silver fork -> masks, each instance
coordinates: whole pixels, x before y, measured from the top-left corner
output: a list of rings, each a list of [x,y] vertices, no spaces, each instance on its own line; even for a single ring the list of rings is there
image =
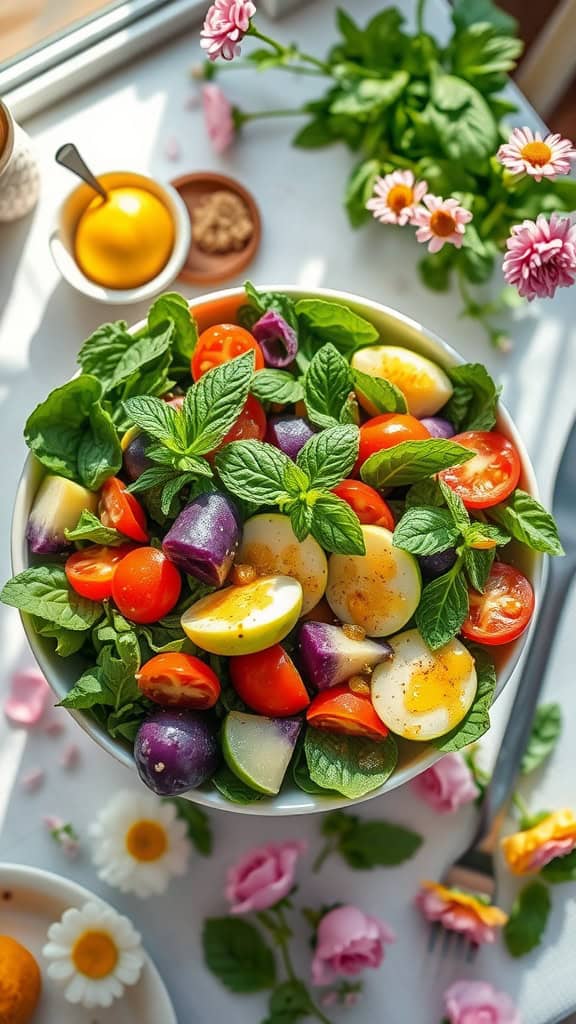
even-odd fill
[[[522,675],[507,723],[492,776],[483,798],[478,825],[472,841],[466,850],[444,873],[441,884],[487,898],[495,904],[497,896],[497,878],[495,870],[494,854],[500,831],[530,733],[549,658],[567,594],[576,571],[576,420],[568,436],[559,464],[554,491],[553,510],[566,552],[565,557],[549,560],[548,575],[537,620],[526,654]],[[439,923],[431,926],[429,951],[439,946],[443,959],[451,952],[458,958],[472,960],[478,948],[461,934],[445,931]],[[437,942],[444,931],[442,943]]]

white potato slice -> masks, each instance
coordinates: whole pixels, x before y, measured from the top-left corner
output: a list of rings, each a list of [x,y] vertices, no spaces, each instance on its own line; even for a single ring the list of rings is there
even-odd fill
[[[241,545],[236,557],[236,563],[252,565],[259,574],[272,575],[279,574],[293,577],[301,584],[303,595],[302,614],[306,614],[319,602],[325,592],[327,580],[327,558],[318,542],[311,535],[301,542],[296,538],[288,516],[280,514],[268,513],[254,515],[244,523]]]

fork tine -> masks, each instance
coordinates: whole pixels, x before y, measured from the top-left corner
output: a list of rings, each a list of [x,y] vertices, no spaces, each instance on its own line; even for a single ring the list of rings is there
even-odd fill
[[[467,949],[466,958],[466,964],[473,964],[478,954],[479,948],[478,944],[470,942]]]
[[[441,924],[437,922],[435,923],[431,923],[429,930],[428,949],[428,953],[432,953],[434,951],[442,930]]]
[[[445,929],[443,939],[440,956],[443,960],[447,959],[453,945],[454,935],[455,937],[455,932],[451,930]]]

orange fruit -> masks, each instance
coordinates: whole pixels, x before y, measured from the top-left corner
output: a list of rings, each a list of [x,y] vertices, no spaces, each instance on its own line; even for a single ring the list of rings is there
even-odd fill
[[[0,1024],[27,1024],[31,1019],[40,998],[41,986],[41,974],[36,960],[28,950],[13,938],[0,934]]]

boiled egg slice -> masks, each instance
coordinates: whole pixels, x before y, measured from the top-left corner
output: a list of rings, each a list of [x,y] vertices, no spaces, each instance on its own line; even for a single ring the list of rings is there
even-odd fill
[[[443,370],[430,360],[408,349],[395,346],[374,346],[357,350],[351,361],[352,367],[371,376],[385,378],[397,386],[405,397],[409,413],[418,418],[431,416],[438,412],[452,396],[453,388],[449,378]],[[359,394],[358,399],[363,408],[372,416],[377,415],[380,411],[363,395]]]
[[[303,541],[299,541],[293,531],[289,517],[281,514],[259,514],[248,519],[244,525],[242,541],[235,562],[253,566],[259,574],[273,575],[278,574],[289,576],[299,581],[303,592],[302,614],[306,614],[319,602],[325,592],[327,579],[327,560],[323,550],[313,537],[309,536]]]

